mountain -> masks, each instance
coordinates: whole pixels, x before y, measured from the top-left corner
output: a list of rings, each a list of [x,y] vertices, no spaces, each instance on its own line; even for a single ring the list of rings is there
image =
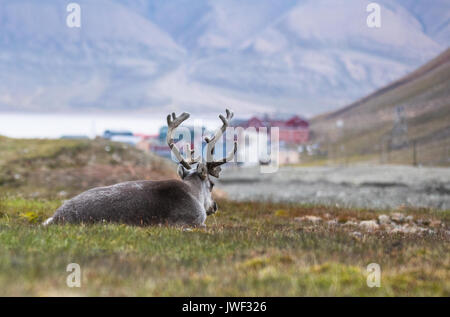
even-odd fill
[[[244,92],[260,103],[271,104],[283,109],[297,110],[306,115],[321,112],[337,106],[345,104],[407,73],[412,65],[418,66],[441,52],[444,48],[422,32],[419,24],[400,7],[384,12],[382,29],[370,29],[365,25],[366,14],[364,1],[309,1],[301,2],[280,16],[280,18],[245,41],[238,44],[233,40],[228,50],[198,62],[192,72],[192,76],[203,83],[226,88],[230,91],[237,93]],[[220,35],[226,32],[215,32],[203,34],[199,41],[207,37],[222,43]]]
[[[175,69],[186,52],[174,42],[170,36],[146,19],[117,3],[104,0],[96,1],[79,1],[82,9],[82,27],[70,29],[66,25],[66,1],[5,1],[0,12],[0,42],[1,47],[0,68],[0,80],[3,84],[0,88],[0,103],[3,109],[49,111],[76,109],[80,111],[98,108],[107,110],[122,109],[132,106],[139,100],[148,100],[146,87],[157,79]]]
[[[401,2],[421,25],[424,32],[435,40],[440,43],[448,43],[450,38],[450,3],[446,0],[434,0],[431,6],[429,1],[403,0]]]
[[[322,151],[327,152],[328,158],[332,158],[364,160],[379,160],[384,163],[408,163],[450,166],[450,48],[445,52],[406,76],[339,110],[314,117],[311,121],[313,141],[321,145]]]
[[[354,0],[321,1],[315,0],[246,1],[228,0],[156,0],[152,1],[136,0],[80,0],[82,28],[69,28],[65,25],[67,0],[1,0],[0,24],[0,110],[43,111],[96,111],[159,112],[187,110],[200,113],[216,112],[227,105],[239,110],[241,115],[259,112],[297,112],[307,116],[338,108],[404,75],[446,49],[450,45],[449,20],[450,5],[448,1],[435,0],[432,7],[426,1],[380,1],[382,25],[379,29],[368,28],[366,24],[368,1]]]

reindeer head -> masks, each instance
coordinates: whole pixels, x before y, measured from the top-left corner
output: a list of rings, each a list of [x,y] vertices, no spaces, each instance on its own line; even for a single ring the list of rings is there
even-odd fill
[[[220,165],[232,160],[237,150],[237,142],[234,143],[234,150],[228,154],[225,158],[218,160],[214,160],[214,151],[216,142],[220,139],[228,126],[233,114],[230,110],[226,109],[226,117],[218,115],[223,124],[215,133],[212,138],[206,137],[207,149],[206,161],[202,161],[200,156],[194,158],[194,150],[192,150],[190,144],[186,144],[186,151],[187,160],[183,157],[178,149],[175,145],[173,138],[173,134],[175,130],[179,125],[191,116],[187,113],[183,113],[178,117],[173,113],[167,117],[168,128],[167,137],[167,142],[172,151],[179,163],[178,170],[178,174],[185,183],[189,184],[205,208],[207,215],[213,214],[217,211],[218,207],[217,203],[212,199],[212,191],[214,184],[209,177],[212,176],[218,178],[221,170]],[[192,165],[197,164],[195,168]]]

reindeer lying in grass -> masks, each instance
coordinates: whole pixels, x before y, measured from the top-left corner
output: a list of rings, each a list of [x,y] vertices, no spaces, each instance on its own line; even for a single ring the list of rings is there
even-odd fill
[[[191,116],[186,112],[177,117],[174,113],[167,117],[168,128],[167,137],[167,142],[172,152],[179,162],[178,171],[181,180],[147,181],[133,181],[116,184],[111,186],[94,188],[82,193],[66,202],[57,210],[53,216],[45,221],[44,225],[59,223],[83,223],[110,222],[137,225],[166,224],[177,225],[204,226],[204,222],[207,216],[216,212],[218,207],[212,196],[213,183],[210,179],[210,175],[218,178],[221,170],[220,165],[232,160],[237,150],[236,141],[234,145],[234,150],[226,157],[218,161],[214,161],[213,156],[216,142],[220,139],[228,126],[233,114],[227,108],[226,117],[219,115],[223,123],[211,139],[206,136],[207,148],[207,157],[206,162],[200,161],[201,157],[193,158],[194,151],[187,147],[187,161],[181,154],[175,145],[173,137],[176,128]]]

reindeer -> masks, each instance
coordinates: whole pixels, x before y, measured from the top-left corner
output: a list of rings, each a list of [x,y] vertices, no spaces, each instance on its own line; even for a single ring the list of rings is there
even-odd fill
[[[234,141],[234,149],[224,158],[216,161],[213,157],[216,142],[220,139],[228,126],[234,114],[226,108],[226,117],[218,115],[223,124],[211,138],[205,137],[207,148],[206,161],[194,156],[194,150],[191,150],[190,144],[186,144],[186,160],[181,154],[174,142],[173,135],[177,127],[191,116],[187,113],[183,113],[178,117],[173,113],[167,117],[168,130],[167,135],[167,143],[179,163],[177,172],[181,180],[146,181],[147,180],[125,182],[110,186],[90,189],[67,201],[57,210],[54,215],[45,221],[43,225],[69,223],[73,224],[107,222],[135,225],[142,225],[163,224],[189,226],[203,226],[207,216],[215,213],[218,209],[217,203],[213,200],[212,193],[214,184],[211,180],[210,175],[218,178],[221,170],[220,166],[232,160],[237,150],[237,143]]]

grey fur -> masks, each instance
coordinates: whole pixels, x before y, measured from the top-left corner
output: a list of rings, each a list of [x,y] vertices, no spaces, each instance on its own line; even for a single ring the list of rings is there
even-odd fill
[[[189,171],[182,168],[183,180],[149,181],[136,181],[121,183],[112,186],[93,188],[65,202],[44,224],[63,223],[89,223],[104,222],[123,223],[133,225],[142,225],[163,224],[176,225],[203,226],[207,215],[216,212],[217,204],[212,200],[211,193],[212,188],[209,178],[202,180],[197,171]]]

